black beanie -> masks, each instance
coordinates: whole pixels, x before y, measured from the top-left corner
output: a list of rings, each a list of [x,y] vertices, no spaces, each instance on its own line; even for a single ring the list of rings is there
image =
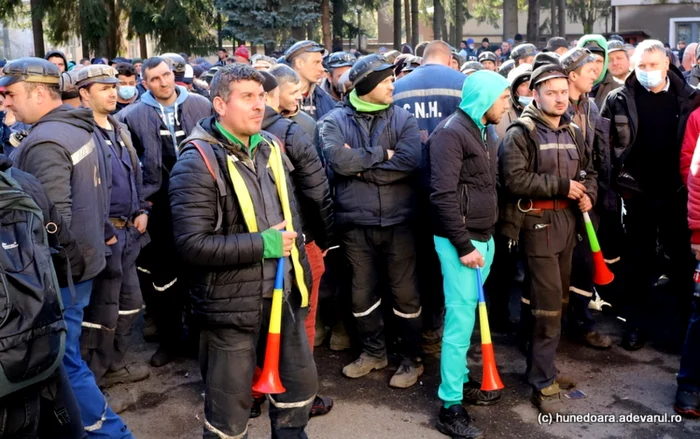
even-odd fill
[[[266,93],[271,91],[277,88],[278,87],[278,83],[275,77],[271,74],[266,71],[261,71],[258,73],[261,73],[264,78],[263,87],[263,88]]]
[[[357,84],[356,84],[355,88],[358,96],[363,96],[369,94],[380,83],[385,79],[390,76],[394,73],[392,68],[388,68],[383,70],[370,73],[367,77]]]

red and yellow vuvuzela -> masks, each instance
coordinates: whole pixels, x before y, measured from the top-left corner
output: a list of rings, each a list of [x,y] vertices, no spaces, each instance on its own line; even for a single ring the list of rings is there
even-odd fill
[[[281,382],[279,374],[279,365],[280,351],[282,310],[284,278],[284,257],[279,259],[277,268],[272,300],[269,329],[267,340],[263,370],[259,378],[253,387],[253,391],[265,394],[277,394],[284,393],[286,390]]]
[[[589,240],[593,258],[594,272],[593,282],[597,285],[606,285],[610,283],[614,280],[614,275],[608,268],[603,256],[595,230],[588,212],[584,212],[583,217],[585,226]]]
[[[483,282],[481,268],[476,267],[477,276],[478,300],[478,305],[481,337],[482,345],[482,382],[481,391],[491,391],[503,389],[504,387],[497,370],[494,352],[491,338],[484,292],[483,287]]]

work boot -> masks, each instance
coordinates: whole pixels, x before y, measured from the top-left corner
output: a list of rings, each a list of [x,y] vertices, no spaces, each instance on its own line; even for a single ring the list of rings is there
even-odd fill
[[[413,364],[401,364],[391,379],[389,385],[394,388],[408,388],[416,384],[419,377],[424,373],[424,367],[422,362],[415,365]]]
[[[636,351],[643,348],[646,343],[645,337],[644,337],[639,329],[634,329],[630,330],[627,330],[623,336],[622,345],[623,348],[628,351]]]
[[[612,345],[612,340],[607,336],[601,334],[597,331],[591,331],[584,335],[583,334],[583,338],[584,344],[590,347],[601,350],[610,348]]]
[[[343,351],[351,348],[352,346],[349,336],[346,334],[339,334],[332,331],[330,339],[330,351]]]
[[[144,380],[150,376],[150,370],[146,365],[132,364],[134,365],[125,366],[115,371],[107,371],[101,381],[101,387],[108,388],[120,384],[125,384],[137,382]]]
[[[328,414],[332,410],[333,406],[333,402],[332,398],[316,395],[309,413],[309,417],[313,417],[322,416]]]
[[[559,392],[559,385],[555,382],[549,386],[539,390],[533,390],[531,401],[542,414],[550,414],[563,413],[565,408],[561,400]]]
[[[320,347],[324,342],[326,338],[327,334],[327,329],[318,317],[316,320],[315,326],[314,347]]]
[[[463,400],[469,404],[478,405],[483,405],[483,406],[496,404],[500,400],[501,394],[501,390],[487,391],[481,391],[481,384],[477,381],[471,380],[464,384],[463,391]]]
[[[674,407],[675,411],[683,416],[690,418],[700,418],[700,393],[678,389],[677,391]]]
[[[176,354],[171,350],[162,345],[160,345],[156,352],[152,356],[150,360],[151,366],[156,367],[161,367],[166,365],[173,361],[176,357]]]
[[[422,348],[426,355],[432,355],[439,358],[441,352],[442,342],[442,328],[432,330],[427,330],[423,332],[422,337]]]
[[[264,396],[263,397],[255,398],[254,396],[251,406],[249,417],[249,419],[253,419],[258,417],[261,416],[262,412],[262,406],[266,399]]]
[[[576,381],[573,377],[560,373],[556,375],[555,381],[558,385],[560,389],[564,390],[568,390],[572,389],[576,387]]]
[[[463,439],[475,439],[483,437],[483,431],[474,425],[472,419],[461,404],[456,404],[447,408],[441,407],[437,424],[438,431],[452,438]]]
[[[144,316],[144,323],[142,331],[143,337],[146,342],[154,342],[158,340],[158,334],[157,327],[154,319],[147,312]]]
[[[388,361],[387,357],[377,358],[363,352],[358,359],[347,365],[343,368],[342,373],[345,377],[352,378],[359,378],[368,374],[373,370],[379,370],[388,366]]]
[[[110,408],[117,414],[124,412],[134,407],[136,403],[135,397],[131,393],[127,391],[123,391],[109,392],[104,392],[105,398]]]

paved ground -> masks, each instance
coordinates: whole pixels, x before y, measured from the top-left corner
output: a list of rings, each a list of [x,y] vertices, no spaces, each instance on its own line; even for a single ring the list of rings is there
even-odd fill
[[[438,439],[446,437],[436,431],[434,425],[439,404],[436,395],[439,382],[439,362],[433,358],[427,360],[425,373],[419,386],[403,391],[389,388],[387,384],[394,369],[389,368],[358,380],[345,379],[339,374],[342,366],[353,359],[350,352],[333,352],[322,346],[316,353],[321,393],[334,397],[336,406],[329,415],[311,420],[307,430],[310,438],[325,439],[345,438],[362,439],[394,438],[411,439]],[[637,352],[629,353],[619,347],[619,324],[614,318],[599,316],[602,331],[611,335],[616,343],[611,350],[600,352],[577,345],[563,337],[558,356],[558,369],[579,379],[579,388],[588,395],[588,399],[568,401],[572,413],[616,414],[674,414],[672,408],[679,357],[659,342]],[[494,335],[493,339],[500,373],[506,387],[501,402],[494,407],[468,408],[479,424],[485,429],[487,438],[636,438],[700,438],[700,421],[685,421],[670,423],[578,423],[539,425],[537,412],[528,401],[529,391],[523,376],[525,362],[511,335]],[[154,369],[152,378],[144,382],[115,389],[130,392],[137,400],[137,408],[122,415],[137,439],[173,439],[201,437],[203,390],[196,360],[181,360],[159,369]],[[269,422],[265,414],[250,423],[250,439],[269,438]],[[133,360],[146,362],[157,346],[140,341],[140,334],[135,334],[136,345],[132,354]],[[469,357],[473,372],[478,378],[481,374],[480,355],[477,348]],[[659,323],[659,334],[665,334],[672,325]]]

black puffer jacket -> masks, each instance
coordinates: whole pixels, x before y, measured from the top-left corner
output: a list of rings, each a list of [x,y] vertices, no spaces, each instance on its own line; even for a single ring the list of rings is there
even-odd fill
[[[68,287],[68,273],[72,276],[71,280],[75,283],[79,282],[85,272],[85,261],[79,245],[70,229],[64,222],[63,218],[58,212],[54,204],[47,196],[38,180],[34,176],[16,168],[10,169],[13,163],[7,156],[0,154],[0,171],[9,172],[11,177],[25,190],[42,211],[45,224],[54,223],[56,227],[56,232],[47,234],[52,253],[54,267],[60,287]]]
[[[497,146],[493,138],[487,135],[486,146],[481,139],[481,131],[467,114],[459,108],[454,114],[439,124],[429,139],[427,144],[431,173],[430,185],[431,193],[430,197],[433,213],[435,235],[448,238],[457,251],[460,257],[469,254],[475,249],[470,240],[485,242],[491,238],[498,217],[497,196]]]
[[[229,144],[214,126],[214,117],[201,120],[188,139],[182,144],[179,158],[172,171],[169,188],[175,246],[180,256],[189,267],[190,294],[194,311],[207,325],[232,326],[244,331],[254,331],[260,327],[263,295],[272,291],[264,291],[263,285],[268,283],[267,274],[272,264],[272,278],[277,261],[273,259],[263,259],[263,240],[260,233],[249,233],[239,204],[235,195],[227,165],[226,152],[236,155],[242,166],[253,166],[250,158],[236,147]],[[198,150],[189,141],[194,139],[212,144],[226,187],[227,196],[220,196],[215,182]],[[252,184],[244,175],[257,215],[259,231],[263,231],[271,226],[259,214],[265,203],[263,197],[277,195],[263,192],[258,184]],[[310,290],[311,283],[310,271],[302,239],[295,240],[304,272],[305,283]],[[256,147],[256,160],[267,160],[271,149],[264,141]],[[295,228],[300,221],[294,196],[290,192],[290,202]],[[221,227],[216,231],[218,207],[222,213]],[[271,140],[272,136],[263,132],[263,136]],[[287,186],[291,188],[290,178]]]
[[[271,107],[267,107],[262,129],[277,137],[283,144],[284,150],[294,168],[291,174],[295,189],[295,195],[299,205],[303,223],[303,231],[306,243],[314,241],[322,249],[329,248],[332,237],[333,217],[332,201],[327,177],[323,168],[316,149],[311,139],[298,124],[288,119],[284,118]]]

